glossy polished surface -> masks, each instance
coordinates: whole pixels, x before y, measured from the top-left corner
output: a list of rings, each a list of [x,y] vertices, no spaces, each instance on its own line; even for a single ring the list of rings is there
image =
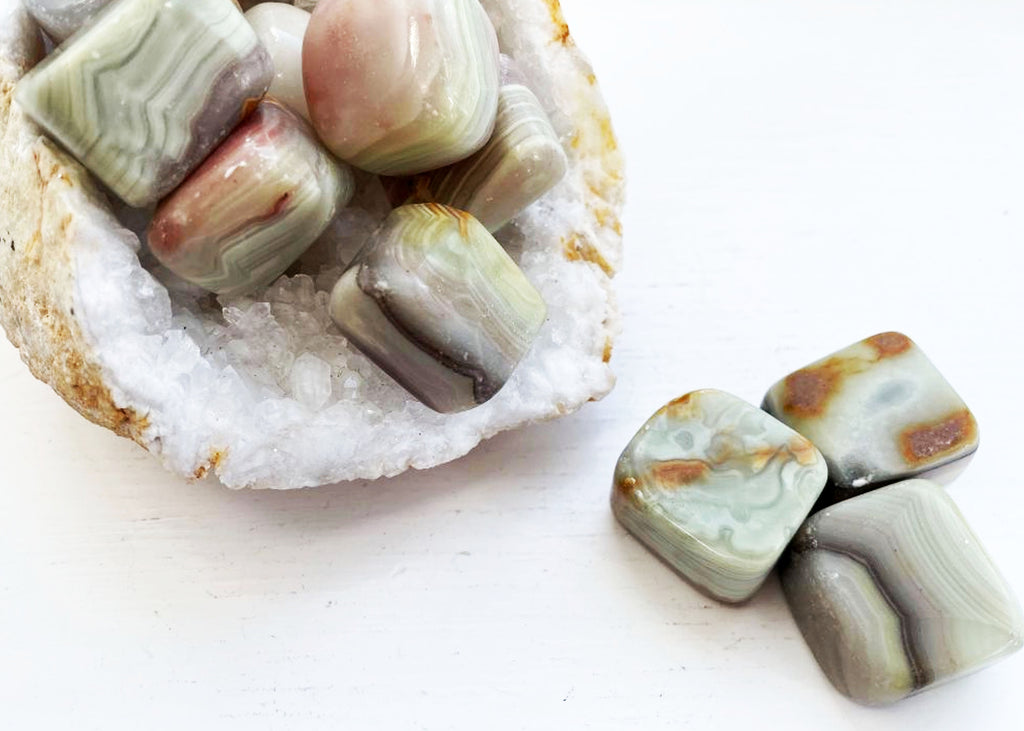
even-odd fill
[[[248,293],[281,275],[325,229],[339,208],[346,204],[355,190],[352,172],[323,149],[305,122],[276,103],[264,101],[157,210],[147,235],[151,251],[171,270],[186,279],[212,291],[229,296]]]
[[[406,181],[395,181],[409,188],[408,195],[418,202],[434,201],[469,212],[494,233],[557,184],[565,176],[568,164],[566,155],[551,124],[538,99],[529,88],[518,83],[501,87],[496,124],[493,135],[484,148],[467,159],[447,168]]]
[[[324,0],[316,6],[303,45],[303,69],[306,95],[312,122],[327,146],[340,158],[360,168],[379,174],[409,175],[439,168],[469,156],[486,144],[494,127],[499,85],[498,45],[493,26],[477,0],[396,0],[385,4],[374,0]]]
[[[329,311],[342,332],[363,353],[430,408],[443,412],[462,411],[487,401],[501,389],[530,347],[546,318],[545,302],[512,260],[480,223],[466,213],[434,204],[405,206],[394,210],[334,288]]]
[[[819,512],[799,531],[782,572],[783,585],[791,611],[821,667],[837,689],[857,701],[871,705],[887,704],[981,668],[1019,649],[1024,638],[1024,620],[1017,600],[944,489],[927,480],[911,480],[886,487]]]
[[[17,85],[16,99],[26,112],[123,200],[137,208],[154,202],[175,188],[240,120],[250,105],[266,91],[272,75],[268,56],[233,0],[118,0],[81,33],[41,63]]]
[[[916,344],[899,332],[877,334],[793,373],[773,386],[765,397],[764,408],[812,441],[823,453],[830,466],[830,483],[822,500],[833,503],[895,481],[933,473],[942,468],[948,479],[978,447],[978,427],[972,412]]]
[[[264,2],[255,5],[244,14],[270,56],[274,70],[274,77],[267,93],[308,120],[309,114],[305,96],[302,75],[302,51],[303,39],[311,17],[308,11],[279,2]]]
[[[704,390],[685,395],[660,409],[640,430],[621,455],[616,468],[612,494],[612,509],[625,527],[667,563],[710,596],[728,602],[743,601],[756,592],[821,492],[827,473],[826,463],[810,442],[750,404],[722,391]]]

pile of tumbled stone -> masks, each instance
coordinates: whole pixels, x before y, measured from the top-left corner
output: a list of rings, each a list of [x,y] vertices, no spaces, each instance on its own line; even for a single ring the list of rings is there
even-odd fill
[[[495,29],[478,0],[326,0],[296,4],[248,1],[245,14],[234,0],[25,0],[25,5],[58,47],[18,84],[16,99],[23,110],[113,193],[131,207],[153,208],[146,238],[151,252],[173,274],[224,297],[244,296],[273,282],[322,237],[352,198],[360,175],[379,179],[397,208],[363,248],[332,292],[330,314],[344,335],[412,394],[439,412],[462,411],[489,400],[505,383],[534,340],[547,314],[543,299],[492,235],[565,177],[568,159],[545,111],[510,59],[501,55]]]
[[[1017,600],[943,488],[926,477],[948,481],[966,465],[978,446],[978,427],[970,410],[919,348],[905,335],[891,332],[873,336],[787,376],[767,391],[762,410],[719,390],[694,391],[664,406],[641,428],[618,460],[612,494],[612,509],[625,527],[692,584],[717,600],[733,603],[750,599],[778,562],[787,602],[816,659],[837,689],[858,702],[874,705],[890,703],[979,668],[1022,647],[1024,620]]]

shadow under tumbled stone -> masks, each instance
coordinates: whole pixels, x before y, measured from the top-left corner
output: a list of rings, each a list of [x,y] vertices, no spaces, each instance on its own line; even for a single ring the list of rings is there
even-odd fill
[[[1017,600],[943,488],[926,480],[912,480],[892,485],[830,507],[809,519],[797,534],[781,566],[782,585],[797,624],[825,674],[837,689],[857,702],[870,705],[885,705],[981,668],[1021,648],[1024,624]]]

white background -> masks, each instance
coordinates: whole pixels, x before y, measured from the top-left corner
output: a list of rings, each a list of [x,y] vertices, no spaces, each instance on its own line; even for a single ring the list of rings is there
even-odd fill
[[[951,493],[1018,593],[1024,592],[1024,487],[1020,478],[1022,262],[1024,227],[1024,2],[989,0],[563,0],[569,24],[596,67],[628,159],[627,265],[617,284],[626,326],[613,360],[621,381],[612,396],[570,418],[499,437],[457,463],[424,474],[289,493],[232,493],[213,483],[187,484],[165,473],[139,448],[83,421],[27,372],[8,343],[0,344],[0,728],[153,729],[182,727],[228,729],[669,729],[827,728],[832,729],[1022,729],[1023,653],[984,672],[881,711],[858,707],[832,691],[789,617],[775,578],[745,607],[727,609],[700,596],[617,527],[606,504],[614,461],[633,431],[664,401],[698,387],[719,387],[756,402],[775,378],[881,329],[900,329],[914,337],[974,409],[982,428],[982,449]]]

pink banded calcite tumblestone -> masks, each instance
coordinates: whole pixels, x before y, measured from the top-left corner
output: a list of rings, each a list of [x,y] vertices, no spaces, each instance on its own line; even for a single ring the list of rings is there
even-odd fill
[[[491,136],[497,112],[500,77],[498,42],[493,26],[478,0],[322,0],[315,8],[303,43],[303,79],[312,123],[327,147],[345,162],[377,174],[411,175],[443,167],[465,158],[480,149]]]
[[[352,171],[325,151],[302,119],[274,102],[264,101],[171,196],[164,200],[158,208],[149,229],[148,242],[153,254],[172,272],[215,293],[231,296],[244,294],[269,283],[284,272],[323,232],[339,209],[350,200],[355,188]]]

